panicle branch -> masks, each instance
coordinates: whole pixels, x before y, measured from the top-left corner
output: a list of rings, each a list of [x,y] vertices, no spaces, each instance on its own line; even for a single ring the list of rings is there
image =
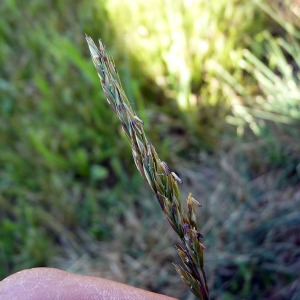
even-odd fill
[[[88,44],[92,59],[98,74],[104,92],[107,100],[114,112],[118,115],[124,132],[131,144],[133,158],[138,170],[153,192],[155,194],[159,204],[171,226],[180,238],[182,245],[178,245],[176,248],[185,268],[175,265],[176,269],[183,281],[199,299],[209,299],[209,296],[203,261],[203,251],[205,247],[200,242],[202,236],[198,229],[194,207],[201,205],[189,194],[187,201],[188,210],[186,214],[182,209],[180,194],[177,182],[182,184],[182,181],[165,162],[160,160],[154,146],[148,141],[143,129],[144,122],[135,114],[123,90],[119,76],[113,60],[108,56],[104,45],[99,40],[99,49],[90,37],[86,35],[86,40]]]

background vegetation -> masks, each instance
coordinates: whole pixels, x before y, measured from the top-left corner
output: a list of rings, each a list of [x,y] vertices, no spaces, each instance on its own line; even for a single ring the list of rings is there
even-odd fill
[[[56,1],[25,1],[5,0],[0,2],[0,114],[0,279],[20,269],[38,266],[52,266],[71,271],[109,278],[184,299],[192,297],[180,281],[170,262],[179,260],[172,245],[177,241],[161,214],[159,207],[135,170],[130,148],[120,129],[118,122],[105,100],[84,39],[84,32],[95,38],[101,38],[114,58],[124,87],[138,114],[145,122],[145,129],[163,160],[167,160],[184,181],[183,193],[191,192],[204,206],[199,212],[206,251],[206,263],[212,299],[296,299],[300,292],[299,272],[300,178],[300,41],[300,6],[297,0],[273,1],[247,1],[225,0],[220,1],[184,0],[119,1],[115,0],[70,2],[66,0]]]

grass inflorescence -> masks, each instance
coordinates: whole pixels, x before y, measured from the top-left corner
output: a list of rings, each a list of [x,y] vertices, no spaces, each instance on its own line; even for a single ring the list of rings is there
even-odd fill
[[[182,183],[182,181],[172,169],[168,166],[166,162],[161,161],[153,145],[148,141],[143,128],[144,123],[134,112],[123,90],[117,70],[112,59],[108,56],[104,45],[99,40],[99,50],[90,37],[86,36],[87,43],[103,89],[109,104],[113,110],[118,116],[121,122],[122,128],[131,144],[133,157],[136,167],[155,195],[162,210],[171,226],[180,238],[181,242],[176,248],[185,268],[175,265],[176,269],[183,281],[199,299],[209,299],[209,295],[206,277],[204,269],[204,247],[200,240],[203,237],[199,231],[194,207],[201,205],[189,194],[187,201],[188,212],[184,212],[182,206],[179,189],[177,182]]]

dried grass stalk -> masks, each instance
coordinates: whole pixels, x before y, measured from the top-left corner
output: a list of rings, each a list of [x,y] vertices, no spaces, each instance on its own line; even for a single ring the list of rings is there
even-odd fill
[[[189,193],[187,200],[188,212],[183,211],[177,182],[182,183],[182,181],[165,162],[160,160],[153,145],[148,141],[143,129],[144,122],[135,114],[123,90],[117,70],[112,59],[108,56],[104,45],[99,40],[99,49],[88,35],[86,37],[87,43],[103,89],[109,104],[113,110],[118,116],[121,122],[123,130],[131,143],[133,158],[137,168],[154,193],[169,223],[180,238],[182,244],[176,247],[179,255],[186,269],[174,264],[176,269],[183,281],[199,299],[209,299],[209,295],[206,277],[204,270],[203,253],[204,247],[200,241],[202,236],[198,228],[194,206],[201,206]]]

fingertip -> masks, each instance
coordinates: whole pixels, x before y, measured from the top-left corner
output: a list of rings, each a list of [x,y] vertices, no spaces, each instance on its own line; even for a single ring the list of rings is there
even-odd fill
[[[75,300],[88,299],[104,300],[111,299],[117,299],[148,300],[152,299],[163,300],[169,300],[176,299],[170,297],[150,292],[144,290],[106,279],[70,273],[60,270],[52,268],[34,268],[21,271],[10,276],[0,282],[0,299],[5,300],[32,300],[55,299]]]

